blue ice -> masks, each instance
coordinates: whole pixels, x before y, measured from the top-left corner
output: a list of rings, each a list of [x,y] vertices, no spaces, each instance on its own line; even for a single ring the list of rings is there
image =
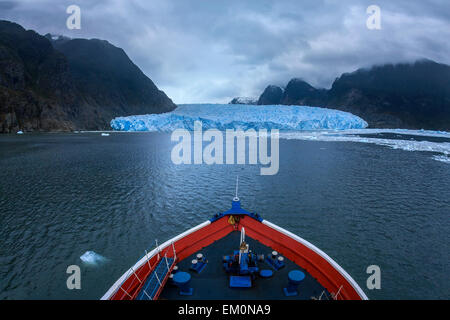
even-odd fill
[[[331,129],[336,130],[367,128],[368,124],[361,118],[350,113],[332,109],[304,106],[264,105],[265,106],[251,105],[209,104],[186,104],[178,106],[173,112],[161,114],[137,115],[125,117],[118,117],[112,120],[110,124],[114,130],[125,131],[161,131],[168,132],[178,129],[184,129],[193,130],[194,121],[201,121],[204,129],[217,129],[221,130],[232,129],[275,129],[291,131]]]

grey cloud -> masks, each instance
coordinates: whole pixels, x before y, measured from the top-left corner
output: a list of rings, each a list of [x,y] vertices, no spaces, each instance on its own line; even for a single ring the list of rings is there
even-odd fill
[[[17,4],[15,1],[0,1],[0,10],[10,10],[14,8]]]
[[[21,0],[17,1],[0,1],[0,18],[15,21],[42,34],[49,32],[66,35],[70,37],[102,38],[124,49],[133,61],[163,90],[177,103],[204,102],[226,102],[235,96],[256,96],[269,84],[285,85],[293,77],[301,77],[315,86],[329,87],[334,79],[342,73],[376,64],[414,60],[420,58],[427,58],[450,64],[450,9],[450,2],[443,0],[412,1],[402,0],[392,1],[376,0],[382,11],[382,30],[372,31],[366,28],[366,8],[373,2],[352,0],[346,1],[310,0],[304,1],[286,0],[282,1],[262,0],[258,1],[226,0],[207,1],[201,0],[137,0],[131,1],[109,0],[105,1],[83,0],[76,1],[82,10],[82,30],[68,30],[65,26],[66,14],[65,9],[75,1],[41,0]]]

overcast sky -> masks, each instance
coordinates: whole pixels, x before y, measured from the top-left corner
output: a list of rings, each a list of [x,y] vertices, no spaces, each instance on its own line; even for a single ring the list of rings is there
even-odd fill
[[[97,38],[104,39],[125,50],[129,57],[176,103],[211,102],[226,102],[237,96],[258,96],[269,83],[284,86],[293,77],[302,78],[314,86],[329,88],[335,78],[344,72],[349,72],[361,67],[390,62],[411,61],[421,58],[427,58],[450,65],[450,0],[387,0],[305,1],[285,0],[76,0],[30,0],[8,1],[0,0],[0,19],[10,20],[43,34],[47,33],[62,34],[70,37]],[[73,3],[81,8],[81,30],[69,30],[66,26],[66,8]],[[374,4],[381,8],[381,30],[370,30],[366,27],[367,7]]]

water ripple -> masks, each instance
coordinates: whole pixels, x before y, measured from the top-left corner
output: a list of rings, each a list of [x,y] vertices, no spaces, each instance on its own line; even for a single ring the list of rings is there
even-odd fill
[[[367,276],[365,270],[368,265],[377,264],[382,268],[383,290],[368,292],[370,298],[449,298],[448,272],[450,265],[448,250],[450,230],[449,212],[450,168],[447,163],[433,160],[427,153],[396,150],[377,145],[351,142],[280,140],[280,170],[276,176],[259,176],[259,166],[244,165],[226,166],[187,165],[177,166],[170,162],[170,135],[158,133],[136,134],[113,133],[106,139],[98,134],[72,134],[0,136],[0,242],[0,299],[36,298],[51,299],[98,299],[120,275],[144,255],[144,250],[152,248],[157,238],[160,243],[228,208],[234,193],[235,176],[240,175],[240,196],[244,207],[259,213],[265,218],[311,241],[335,259],[364,287]],[[82,270],[82,290],[76,292],[66,288],[67,266],[79,263]],[[94,251],[109,259],[110,263],[91,269],[80,263],[80,257],[87,251]]]

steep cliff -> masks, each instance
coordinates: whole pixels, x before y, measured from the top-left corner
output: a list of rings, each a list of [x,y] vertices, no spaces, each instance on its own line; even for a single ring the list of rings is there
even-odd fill
[[[101,130],[108,129],[110,120],[115,117],[136,114],[159,113],[170,111],[176,107],[170,99],[153,84],[127,56],[123,50],[101,40],[67,39],[54,41],[49,37],[44,37],[31,30],[26,30],[17,24],[6,21],[0,21],[0,132],[37,131]]]

